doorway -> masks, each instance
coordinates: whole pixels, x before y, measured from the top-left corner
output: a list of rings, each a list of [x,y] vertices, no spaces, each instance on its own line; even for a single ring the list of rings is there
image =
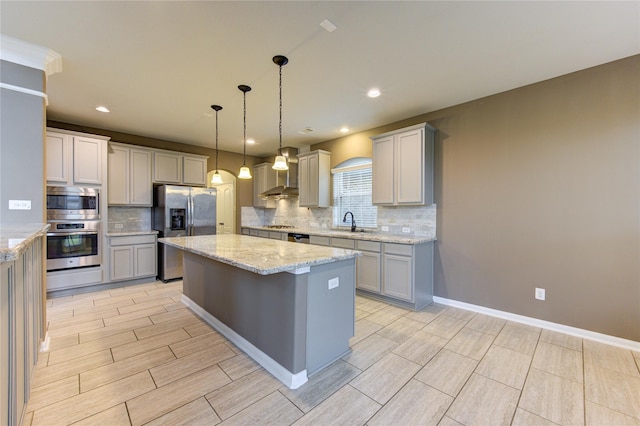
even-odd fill
[[[214,185],[210,183],[214,171],[209,171],[207,177],[208,187],[217,189],[216,218],[217,216],[216,234],[235,234],[236,210],[236,198],[235,194],[236,176],[223,170],[218,170],[223,180],[222,184]]]

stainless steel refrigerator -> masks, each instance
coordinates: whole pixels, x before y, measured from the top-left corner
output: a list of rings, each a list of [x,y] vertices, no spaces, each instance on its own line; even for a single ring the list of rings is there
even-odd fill
[[[205,235],[216,235],[216,190],[212,188],[205,188],[170,185],[161,185],[154,187],[153,229],[159,231],[159,237],[171,237]],[[183,274],[182,270],[183,260],[182,251],[162,244],[158,244],[158,278],[165,282],[175,279],[181,278]]]

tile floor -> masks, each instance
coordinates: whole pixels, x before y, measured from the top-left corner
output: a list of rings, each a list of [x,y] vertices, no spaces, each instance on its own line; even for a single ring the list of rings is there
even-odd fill
[[[157,282],[47,300],[51,350],[41,355],[32,383],[32,394],[23,425],[285,425],[556,425],[640,425],[640,353],[441,305],[432,305],[417,313],[361,297],[356,298],[356,335],[352,340],[352,352],[314,376],[298,390],[289,390],[181,304],[181,282],[165,284]]]

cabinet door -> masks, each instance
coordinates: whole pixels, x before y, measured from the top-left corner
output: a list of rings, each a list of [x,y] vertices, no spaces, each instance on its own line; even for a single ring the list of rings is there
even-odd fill
[[[254,174],[253,179],[253,187],[254,191],[253,196],[253,207],[264,207],[275,208],[276,205],[274,200],[264,200],[259,197],[259,194],[276,186],[277,182],[277,172],[271,168],[271,164],[265,163],[254,166],[253,170]]]
[[[424,204],[424,165],[425,161],[424,144],[424,129],[416,129],[396,135],[395,146],[395,202],[398,204]]]
[[[207,172],[207,158],[198,158],[185,156],[183,160],[183,181],[185,184],[201,186],[206,186]]]
[[[305,189],[307,192],[307,206],[318,206],[319,198],[319,179],[319,155],[315,154],[308,157],[307,169],[306,173],[307,180],[307,184],[305,185]]]
[[[382,290],[383,294],[408,301],[413,301],[413,273],[412,275],[413,265],[412,258],[410,257],[389,254],[385,254],[383,259],[384,281],[384,285]]]
[[[310,205],[309,188],[309,184],[308,169],[309,159],[308,155],[303,157],[299,157],[298,170],[299,201],[299,206],[302,207]]]
[[[67,184],[70,180],[68,174],[69,167],[68,163],[70,159],[70,154],[69,152],[70,146],[67,142],[67,138],[65,135],[48,132],[46,136],[46,178],[48,183],[60,183]]]
[[[394,204],[394,140],[393,136],[387,136],[373,141],[372,176],[372,204]]]
[[[356,287],[365,290],[380,293],[381,289],[380,272],[380,254],[378,253],[367,252],[363,251],[361,256],[357,258],[356,265]]]
[[[156,253],[156,244],[141,244],[134,246],[134,255],[135,277],[154,276],[157,274],[156,261],[157,258]]]
[[[182,183],[182,156],[178,154],[159,152],[154,153],[154,182],[173,183]]]
[[[152,165],[152,154],[150,151],[130,149],[130,166],[129,181],[130,195],[129,202],[131,205],[144,206],[152,206],[152,175],[151,171]]]
[[[129,190],[129,149],[123,147],[110,145],[108,155],[108,205],[124,205],[129,204],[130,197]]]
[[[110,276],[111,280],[120,280],[133,278],[134,274],[133,263],[133,246],[129,245],[130,246],[118,246],[110,248],[110,265],[111,271]]]
[[[73,181],[77,184],[87,184],[98,185],[102,183],[102,145],[104,141],[75,136],[73,139]]]

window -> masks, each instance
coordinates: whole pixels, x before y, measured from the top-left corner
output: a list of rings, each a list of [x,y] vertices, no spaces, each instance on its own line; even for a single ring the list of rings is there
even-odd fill
[[[358,227],[371,228],[377,228],[377,207],[372,205],[372,176],[371,159],[367,158],[353,158],[342,163],[332,170],[333,179],[333,225],[337,227],[350,227],[351,223],[350,216],[344,224],[343,219],[346,212],[350,210],[353,214]]]

